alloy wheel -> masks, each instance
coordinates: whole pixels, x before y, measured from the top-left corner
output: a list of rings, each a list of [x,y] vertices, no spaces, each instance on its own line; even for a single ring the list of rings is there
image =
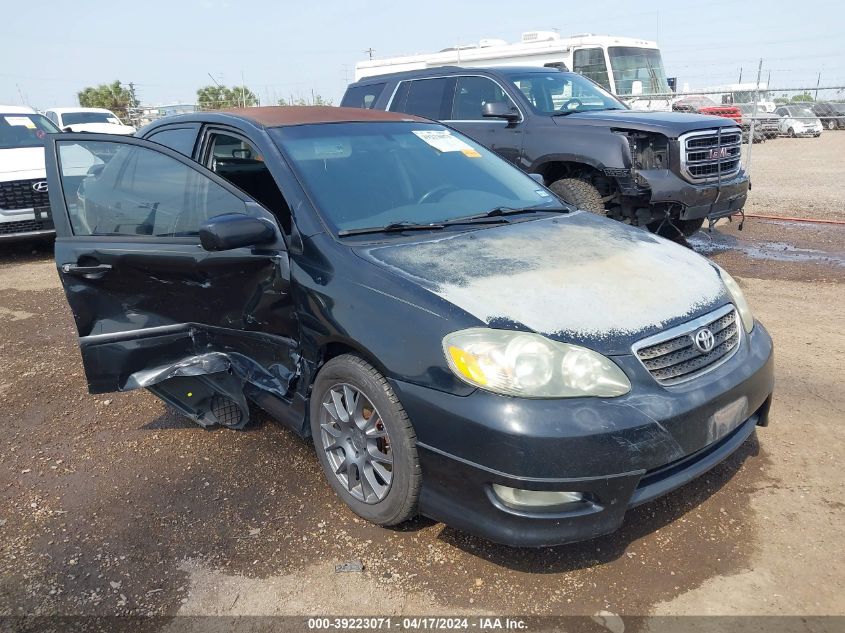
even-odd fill
[[[365,394],[351,384],[340,384],[330,387],[322,403],[320,425],[321,442],[331,468],[335,475],[348,492],[357,499],[369,504],[374,504],[383,500],[389,492],[393,476],[393,457],[389,435],[376,408]]]

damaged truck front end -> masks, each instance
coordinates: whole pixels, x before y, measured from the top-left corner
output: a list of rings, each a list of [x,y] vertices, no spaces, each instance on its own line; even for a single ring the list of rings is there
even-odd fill
[[[607,209],[608,216],[621,221],[628,219],[641,226],[650,226],[657,232],[664,232],[661,228],[674,224],[687,237],[706,221],[711,225],[721,218],[731,216],[743,210],[750,188],[750,181],[741,164],[741,131],[737,128],[718,129],[688,132],[672,138],[660,133],[629,130],[613,130],[628,140],[631,162],[630,169],[605,168],[605,173],[616,180],[616,193],[611,195]]]

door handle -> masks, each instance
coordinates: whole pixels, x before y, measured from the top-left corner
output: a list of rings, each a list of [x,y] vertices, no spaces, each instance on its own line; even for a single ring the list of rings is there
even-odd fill
[[[102,277],[107,273],[112,270],[112,265],[108,264],[101,264],[90,266],[82,266],[74,264],[63,264],[61,269],[63,273],[84,277],[88,279],[98,279]]]

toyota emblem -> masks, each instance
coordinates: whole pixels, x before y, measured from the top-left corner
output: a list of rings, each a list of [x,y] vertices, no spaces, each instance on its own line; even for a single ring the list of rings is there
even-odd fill
[[[40,181],[32,184],[32,189],[36,192],[40,193],[44,193],[48,191],[48,183],[45,181]]]
[[[715,338],[713,334],[709,329],[705,327],[698,330],[693,336],[693,341],[697,349],[703,353],[708,353],[714,348],[715,342]]]

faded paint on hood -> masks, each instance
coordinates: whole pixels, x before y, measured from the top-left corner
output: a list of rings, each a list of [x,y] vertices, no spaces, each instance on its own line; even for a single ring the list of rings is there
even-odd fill
[[[581,212],[450,235],[423,241],[358,249],[360,255],[417,283],[493,327],[521,326],[559,340],[589,342],[606,353],[624,351],[635,340],[707,312],[729,301],[718,273],[707,260],[688,249],[641,230]]]

